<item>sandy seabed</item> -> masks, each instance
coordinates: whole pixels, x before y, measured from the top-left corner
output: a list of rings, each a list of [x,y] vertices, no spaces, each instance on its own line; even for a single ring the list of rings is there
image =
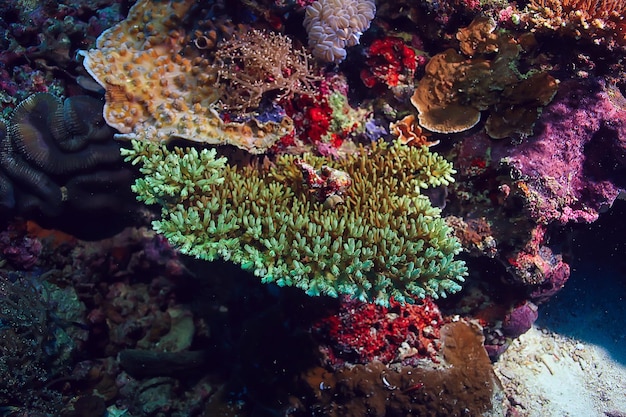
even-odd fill
[[[593,263],[575,266],[570,280],[561,293],[548,303],[540,307],[540,318],[533,328],[514,342],[495,365],[496,371],[521,417],[626,417],[626,325],[626,270],[609,270]]]

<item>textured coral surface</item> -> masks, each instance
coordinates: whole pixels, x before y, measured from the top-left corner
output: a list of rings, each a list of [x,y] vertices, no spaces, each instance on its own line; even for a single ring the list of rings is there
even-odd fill
[[[175,148],[172,152],[166,148],[134,141],[132,150],[123,150],[126,160],[139,165],[144,178],[137,180],[133,188],[141,201],[162,206],[162,217],[152,225],[184,253],[209,261],[221,258],[238,264],[261,278],[263,282],[274,282],[281,286],[296,286],[311,295],[349,295],[354,298],[386,305],[393,299],[402,302],[427,296],[438,298],[458,291],[466,273],[464,262],[455,259],[461,248],[437,209],[420,193],[420,189],[450,184],[454,170],[449,163],[425,147],[408,147],[399,143],[391,145],[380,142],[373,145],[371,154],[363,148],[350,157],[322,166],[320,171],[340,173],[327,184],[309,164],[302,176],[302,160],[289,156],[279,157],[274,168],[263,174],[258,168],[238,169],[225,166],[225,158],[216,158],[216,151]],[[318,167],[325,158],[305,156]],[[338,179],[349,180],[344,186],[336,187]],[[323,191],[319,202],[320,187],[330,187],[330,193]],[[311,199],[311,192],[318,193],[317,201]]]

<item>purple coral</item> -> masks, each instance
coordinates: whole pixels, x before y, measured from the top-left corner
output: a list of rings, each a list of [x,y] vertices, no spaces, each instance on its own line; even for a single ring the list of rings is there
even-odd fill
[[[502,331],[505,336],[513,338],[516,338],[525,333],[530,329],[538,317],[538,307],[533,303],[529,301],[526,301],[513,307],[511,311],[505,316],[502,327]]]
[[[616,89],[604,88],[599,81],[570,81],[561,82],[556,99],[544,110],[535,136],[516,146],[501,142],[494,144],[492,156],[500,158],[523,178],[528,188],[528,207],[533,218],[540,223],[592,222],[596,220],[601,210],[611,205],[626,184],[622,174],[626,167],[626,160],[618,156],[626,154],[626,109],[615,105],[611,95],[622,94]]]
[[[19,269],[27,270],[33,267],[37,262],[42,250],[42,245],[39,239],[27,236],[16,227],[10,226],[8,229],[0,233],[0,252],[4,258],[8,260],[13,266]]]

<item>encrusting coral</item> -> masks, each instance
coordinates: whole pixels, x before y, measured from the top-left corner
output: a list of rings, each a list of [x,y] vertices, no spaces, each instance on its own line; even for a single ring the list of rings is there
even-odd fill
[[[313,197],[305,184],[295,156],[279,156],[274,167],[264,169],[251,167],[237,168],[227,165],[226,158],[218,158],[215,149],[176,148],[172,150],[155,144],[132,141],[132,149],[123,149],[126,161],[139,165],[144,178],[137,180],[133,188],[141,201],[162,206],[162,218],[152,223],[156,231],[163,234],[183,253],[207,260],[222,258],[236,264],[260,277],[265,283],[274,282],[281,286],[295,286],[314,296],[347,294],[354,298],[387,306],[391,298],[401,303],[428,296],[436,298],[458,291],[466,273],[465,262],[453,259],[462,248],[437,209],[432,207],[427,197],[420,195],[420,189],[450,184],[455,171],[445,159],[423,147],[411,147],[374,142],[370,153],[364,148],[340,161],[332,161],[307,155],[303,158],[313,167],[326,166],[347,173],[352,180],[350,188],[342,191],[343,203],[328,209]]]
[[[131,8],[128,18],[104,32],[97,40],[96,48],[83,53],[85,67],[89,73],[106,91],[106,100],[104,116],[107,123],[122,133],[119,137],[148,141],[161,142],[176,138],[211,144],[230,144],[254,153],[263,153],[281,137],[293,130],[293,122],[286,116],[278,122],[270,121],[263,123],[253,118],[244,122],[224,122],[214,107],[220,93],[216,81],[217,75],[209,60],[197,54],[187,56],[184,47],[189,39],[179,23],[193,13],[194,0],[184,0],[173,2],[141,0]]]

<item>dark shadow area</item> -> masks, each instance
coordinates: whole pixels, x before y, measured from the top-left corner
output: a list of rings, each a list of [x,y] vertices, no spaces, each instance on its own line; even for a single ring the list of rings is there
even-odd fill
[[[619,363],[626,365],[626,328],[622,322],[626,316],[626,220],[626,201],[617,201],[609,211],[601,215],[599,220],[589,225],[578,225],[569,230],[567,250],[572,273],[564,288],[552,299],[540,307],[537,325],[558,333],[600,346],[605,349]]]

